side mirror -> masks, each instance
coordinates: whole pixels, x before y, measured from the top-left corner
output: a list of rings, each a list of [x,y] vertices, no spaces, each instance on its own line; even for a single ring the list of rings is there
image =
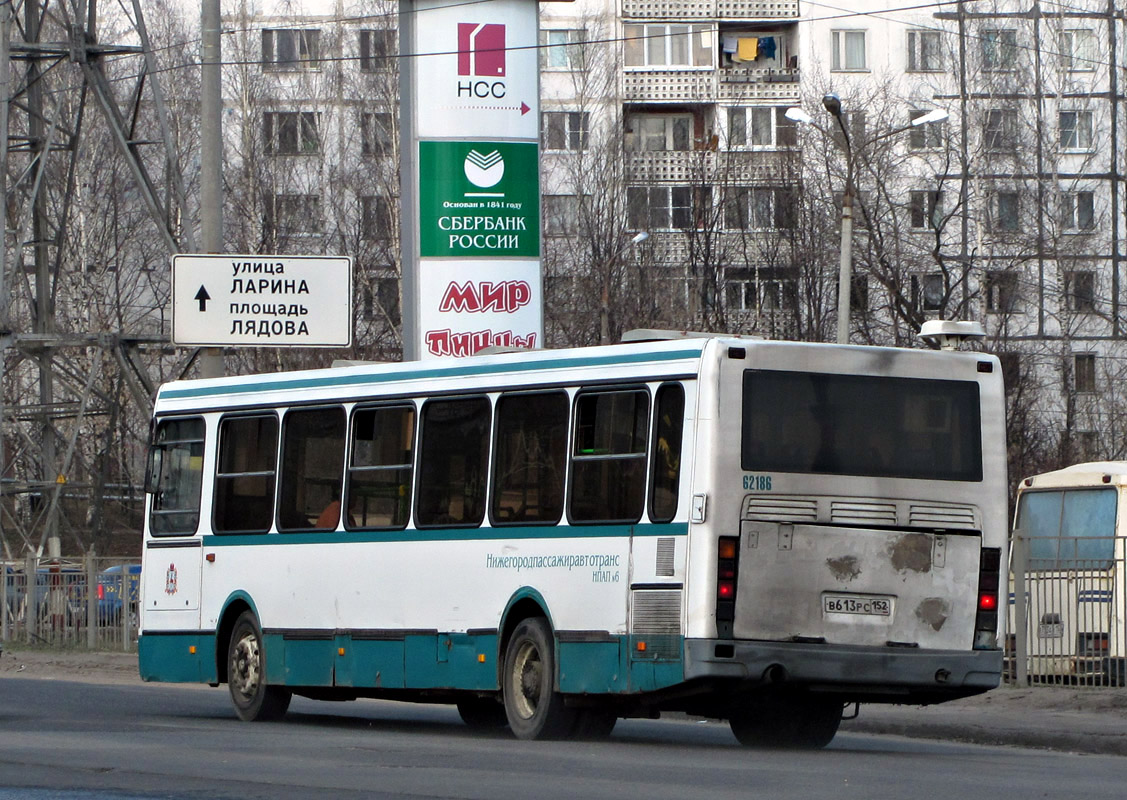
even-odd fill
[[[146,469],[145,482],[144,487],[146,492],[154,494],[159,491],[164,449],[158,446],[154,446],[150,448],[148,461]]]

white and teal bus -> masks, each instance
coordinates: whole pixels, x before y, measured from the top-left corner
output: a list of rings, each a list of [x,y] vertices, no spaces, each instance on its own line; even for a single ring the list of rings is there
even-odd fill
[[[1127,462],[1090,462],[1026,478],[1018,488],[1013,547],[1014,578],[1010,595],[1011,631],[1009,644],[1015,658],[1024,658],[1028,678],[1039,681],[1071,681],[1094,684],[1124,684],[1127,679],[1127,503]],[[1023,604],[1025,636],[1019,654],[1017,644],[1018,598]]]
[[[509,729],[523,739],[607,735],[619,717],[654,716],[671,709],[728,721],[741,743],[818,747],[832,740],[848,703],[933,703],[980,693],[998,685],[1002,669],[997,602],[1007,537],[1003,391],[998,361],[990,355],[700,336],[577,349],[484,355],[458,361],[350,366],[313,371],[168,383],[156,398],[149,471],[139,663],[144,680],[227,683],[239,718],[279,718],[294,695],[331,700],[367,697],[455,704],[468,725]]]

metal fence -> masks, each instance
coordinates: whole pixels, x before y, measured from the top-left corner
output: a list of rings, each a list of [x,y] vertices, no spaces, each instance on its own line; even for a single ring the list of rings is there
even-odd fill
[[[90,557],[76,560],[67,559],[51,560],[30,558],[23,562],[2,562],[3,579],[0,583],[0,639],[6,642],[105,649],[135,650],[137,636],[140,566],[138,562],[119,559]]]
[[[1011,545],[1011,576],[1005,658],[1007,680],[1019,685],[1056,683],[1077,686],[1127,686],[1127,626],[1124,602],[1127,573],[1124,537],[1027,538],[1018,530]]]

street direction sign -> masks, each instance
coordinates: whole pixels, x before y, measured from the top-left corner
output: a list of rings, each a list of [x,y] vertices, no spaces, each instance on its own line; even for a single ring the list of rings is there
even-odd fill
[[[190,346],[260,346],[345,347],[352,343],[352,260],[348,257],[269,255],[192,255],[172,256],[172,339],[175,344]]]

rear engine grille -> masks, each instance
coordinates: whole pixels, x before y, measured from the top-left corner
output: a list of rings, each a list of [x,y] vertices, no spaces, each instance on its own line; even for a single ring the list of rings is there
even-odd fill
[[[817,501],[812,499],[752,496],[746,498],[742,516],[743,519],[788,522],[817,522]]]
[[[673,577],[675,569],[675,539],[672,537],[659,537],[657,541],[656,552],[656,567],[655,574],[659,577]]]
[[[909,525],[916,527],[950,528],[965,529],[976,529],[980,527],[976,521],[974,509],[969,507],[912,505],[909,510]]]
[[[671,590],[636,590],[632,592],[631,657],[635,660],[679,660],[681,656],[681,589]]]
[[[838,501],[831,502],[831,522],[837,524],[893,526],[897,524],[896,504],[891,503],[845,501]]]

